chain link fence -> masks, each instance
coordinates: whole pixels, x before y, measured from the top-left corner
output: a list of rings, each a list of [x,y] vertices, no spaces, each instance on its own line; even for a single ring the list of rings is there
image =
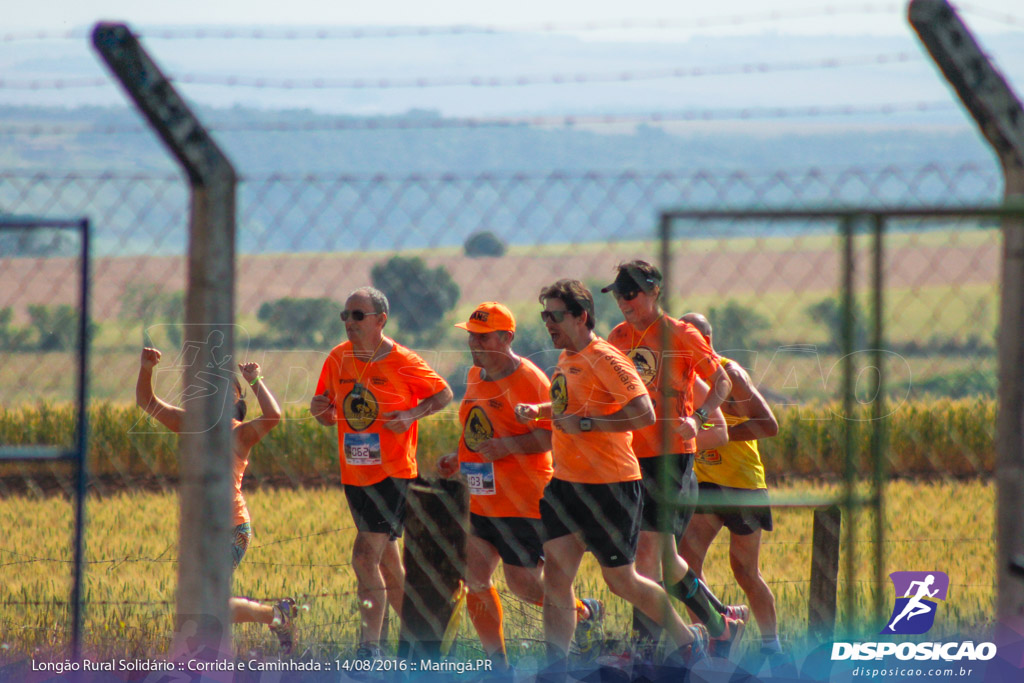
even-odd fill
[[[597,331],[603,337],[622,318],[611,296],[596,293],[615,276],[616,263],[639,257],[657,263],[656,216],[663,207],[957,206],[997,201],[1002,180],[995,166],[741,172],[588,173],[373,176],[313,175],[244,177],[239,188],[236,335],[238,362],[257,361],[286,418],[253,451],[244,484],[256,536],[235,576],[235,592],[269,600],[292,594],[309,608],[298,620],[299,651],[318,659],[350,656],[358,642],[355,584],[349,558],[354,531],[338,481],[337,435],[313,422],[307,408],[328,351],[345,338],[338,314],[351,290],[371,283],[389,295],[393,312],[385,333],[417,352],[452,385],[457,402],[421,424],[418,455],[422,476],[435,477],[437,457],[456,448],[461,427],[455,414],[471,362],[463,331],[452,328],[484,301],[503,301],[519,319],[514,348],[549,373],[558,359],[538,315],[539,288],[561,277],[579,278],[595,291]],[[156,394],[179,403],[188,189],[177,175],[86,173],[63,174],[0,172],[0,206],[7,215],[89,215],[93,232],[90,483],[86,578],[86,652],[138,656],[167,652],[173,630],[177,529],[177,439],[133,405],[140,348],[153,345],[165,353],[155,377]],[[969,595],[937,629],[948,634],[986,625],[994,598],[993,491],[986,481],[994,463],[995,353],[1000,235],[995,222],[952,220],[893,224],[886,245],[884,314],[890,358],[890,470],[887,554],[892,568],[942,567]],[[833,226],[810,222],[718,222],[676,232],[669,311],[703,311],[715,328],[716,349],[745,366],[779,418],[780,434],[760,445],[772,491],[799,496],[836,491],[844,460],[835,402],[840,398],[840,239]],[[74,247],[55,235],[36,234],[0,242],[0,444],[64,444],[72,438],[73,342]],[[0,547],[0,640],[6,657],[59,652],[69,632],[67,603],[72,480],[57,466],[0,463],[0,522],[9,532]],[[805,635],[811,516],[805,508],[779,508],[775,533],[766,536],[761,568],[777,597],[783,640],[796,643]],[[544,656],[540,608],[509,593],[498,572],[511,657],[529,666]],[[581,594],[601,596],[608,607],[606,630],[611,639],[629,637],[629,607],[609,594],[591,558],[586,557],[576,589]],[[743,600],[729,572],[726,546],[716,543],[706,563],[707,580],[726,602]],[[276,655],[276,640],[263,626],[243,625],[234,632],[238,652]],[[868,299],[857,295],[855,348],[868,349]],[[466,619],[453,651],[467,657],[483,651]],[[871,591],[871,573],[846,578],[839,590]],[[866,258],[867,245],[858,241],[858,259]]]

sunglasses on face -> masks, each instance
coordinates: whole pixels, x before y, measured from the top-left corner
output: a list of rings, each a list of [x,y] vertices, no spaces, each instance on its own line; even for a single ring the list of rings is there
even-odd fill
[[[640,291],[639,289],[623,293],[616,291],[614,293],[615,298],[627,301],[632,301],[639,295]]]
[[[556,310],[552,311],[548,310],[543,310],[540,314],[542,321],[545,322],[562,323],[569,312],[566,310]]]
[[[347,321],[351,318],[358,322],[364,320],[366,316],[378,314],[374,312],[364,312],[360,310],[343,310],[340,314],[341,321]]]

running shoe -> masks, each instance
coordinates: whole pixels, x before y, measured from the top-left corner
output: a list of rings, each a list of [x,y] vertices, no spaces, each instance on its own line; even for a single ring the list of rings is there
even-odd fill
[[[742,620],[728,616],[724,616],[725,626],[725,630],[721,636],[711,639],[709,645],[709,655],[717,658],[728,659],[734,645],[740,641],[744,632],[746,622]]]
[[[704,625],[699,623],[688,626],[693,636],[693,642],[679,648],[665,659],[665,665],[689,669],[707,657],[710,639],[707,629]]]
[[[273,620],[269,628],[278,638],[282,653],[286,655],[291,654],[293,648],[294,620],[298,615],[298,609],[294,598],[284,598],[273,605]]]
[[[587,659],[592,658],[598,654],[604,637],[603,625],[604,609],[602,601],[592,598],[585,598],[580,600],[588,609],[591,615],[586,619],[577,619],[574,635],[574,641],[577,651]]]

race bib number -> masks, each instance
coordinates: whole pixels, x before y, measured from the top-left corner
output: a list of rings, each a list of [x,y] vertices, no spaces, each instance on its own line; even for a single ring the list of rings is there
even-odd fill
[[[461,465],[461,470],[467,481],[471,495],[496,495],[496,489],[493,464],[489,462],[479,463],[462,462]]]
[[[344,439],[344,452],[346,463],[353,466],[380,465],[382,461],[379,434],[374,433],[360,434],[346,433]]]

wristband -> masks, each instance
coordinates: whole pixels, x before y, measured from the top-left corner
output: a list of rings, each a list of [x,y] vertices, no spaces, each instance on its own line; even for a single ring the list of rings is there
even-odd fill
[[[708,422],[708,412],[705,408],[701,407],[694,410],[693,414],[697,419],[698,424],[701,425],[704,423]]]
[[[708,422],[700,425],[700,430],[702,431],[712,429],[715,425],[712,423]]]
[[[264,379],[265,378],[261,375],[260,375],[250,382],[250,386],[255,387],[258,382]]]

